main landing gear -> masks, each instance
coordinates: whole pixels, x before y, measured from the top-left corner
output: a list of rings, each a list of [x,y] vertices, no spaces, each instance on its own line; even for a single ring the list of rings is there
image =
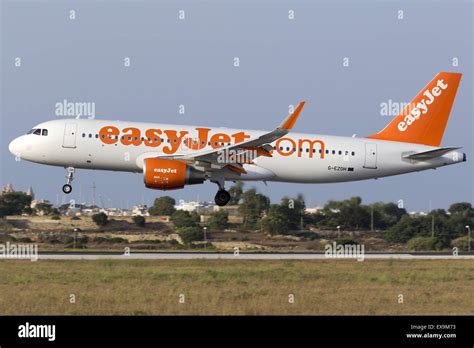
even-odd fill
[[[221,189],[216,193],[215,198],[215,203],[219,206],[224,206],[230,201],[231,197],[229,192],[224,189]]]
[[[66,178],[67,178],[67,182],[62,188],[63,192],[66,194],[68,194],[72,192],[72,188],[71,183],[72,183],[75,171],[76,170],[72,167],[67,167],[66,169],[67,173]]]
[[[215,179],[218,179],[212,182],[214,182],[218,185],[219,189],[215,196],[215,201],[216,205],[220,206],[224,206],[230,201],[231,197],[229,192],[225,190],[224,183],[225,182],[223,177],[222,176]]]

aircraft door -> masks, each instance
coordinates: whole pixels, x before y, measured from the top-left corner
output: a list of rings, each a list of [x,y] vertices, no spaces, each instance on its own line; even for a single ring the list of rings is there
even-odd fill
[[[364,168],[372,169],[376,169],[377,167],[377,145],[374,143],[365,143],[365,157]]]
[[[63,147],[68,148],[76,148],[76,139],[77,123],[66,123],[64,133],[63,143]]]

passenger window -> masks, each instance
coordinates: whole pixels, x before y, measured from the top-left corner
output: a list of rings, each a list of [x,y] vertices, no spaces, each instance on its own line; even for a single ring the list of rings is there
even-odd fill
[[[86,136],[85,133],[82,133],[82,137],[84,138]]]
[[[42,132],[42,136],[47,136],[48,134],[48,130],[47,129],[43,129]]]
[[[98,134],[95,134],[95,138],[98,138]]]
[[[352,154],[353,157],[355,154],[355,152],[350,153]]]
[[[41,135],[41,129],[37,129],[32,133],[35,135]]]
[[[332,150],[332,151],[333,156],[336,152],[335,150]]]
[[[90,132],[89,134],[89,138],[92,138],[92,134]]]
[[[338,152],[339,155],[342,155],[342,151],[340,149]]]

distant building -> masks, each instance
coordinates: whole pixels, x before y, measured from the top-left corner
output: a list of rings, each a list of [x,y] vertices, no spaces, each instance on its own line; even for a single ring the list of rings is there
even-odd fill
[[[27,195],[31,197],[32,201],[35,199],[35,196],[31,185],[30,185],[26,193]]]
[[[7,184],[2,190],[2,194],[5,193],[10,193],[15,192],[11,183],[7,183]]]
[[[427,213],[422,211],[418,212],[417,211],[413,211],[408,213],[410,214],[408,215],[412,216],[416,216],[414,217],[421,216],[426,216],[429,214]]]
[[[119,208],[100,208],[98,212],[103,213],[109,216],[125,216],[127,215],[127,211],[125,211]]]
[[[194,211],[199,213],[206,212],[210,212],[213,210],[214,204],[209,202],[197,202],[193,201],[185,202],[184,200],[180,200],[178,204],[174,206],[176,210],[181,210],[185,211],[192,212]]]
[[[137,205],[132,208],[131,213],[132,216],[150,216],[149,212],[148,211],[147,205]]]
[[[325,208],[321,206],[316,206],[312,208],[305,208],[305,212],[310,214],[314,214],[319,212],[323,210]]]
[[[233,205],[219,206],[215,205],[214,204],[213,209],[214,212],[223,210],[227,212],[230,215],[228,216],[235,215],[239,215],[238,211],[239,205]]]
[[[42,203],[47,204],[51,204],[49,200],[44,199],[34,200],[34,198],[31,202],[30,206],[31,208],[35,208],[38,204]]]

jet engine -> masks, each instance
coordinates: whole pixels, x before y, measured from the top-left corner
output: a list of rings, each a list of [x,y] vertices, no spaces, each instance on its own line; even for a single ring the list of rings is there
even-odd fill
[[[179,160],[156,158],[145,158],[143,168],[145,186],[148,188],[164,190],[182,189],[185,185],[198,184],[203,183],[205,179],[204,172],[199,171],[188,165],[185,161]]]

